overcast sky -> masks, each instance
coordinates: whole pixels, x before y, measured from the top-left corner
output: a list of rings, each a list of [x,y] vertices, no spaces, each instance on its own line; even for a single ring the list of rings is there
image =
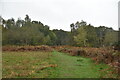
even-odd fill
[[[0,0],[0,16],[1,14],[3,18],[8,19],[12,17],[16,19],[16,21],[18,17],[21,17],[23,20],[26,14],[28,14],[32,20],[37,20],[42,22],[43,24],[51,26],[50,27],[50,29],[62,29],[68,31],[70,31],[70,27],[69,25],[78,21],[84,20],[85,21],[89,24],[89,23],[97,27],[101,25],[103,26],[112,27],[116,30],[118,29],[118,1],[120,0]]]

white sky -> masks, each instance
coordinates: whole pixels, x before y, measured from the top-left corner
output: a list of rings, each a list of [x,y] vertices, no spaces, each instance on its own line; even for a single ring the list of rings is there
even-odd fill
[[[103,26],[112,27],[116,30],[118,29],[118,1],[120,0],[0,0],[0,16],[1,14],[3,18],[8,19],[12,17],[16,19],[19,17],[21,17],[23,20],[26,14],[28,14],[32,20],[37,20],[42,22],[42,23],[50,26],[50,29],[62,29],[68,31],[70,31],[70,24],[79,21],[83,20],[87,22],[89,25],[89,23],[97,27],[101,25]]]

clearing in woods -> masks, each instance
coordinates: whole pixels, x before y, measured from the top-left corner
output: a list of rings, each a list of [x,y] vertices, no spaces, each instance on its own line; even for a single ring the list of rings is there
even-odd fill
[[[52,52],[46,52],[35,51],[31,52],[3,52],[3,74],[3,78],[98,78],[105,77],[103,78],[109,77],[113,77],[116,75],[109,74],[110,71],[104,69],[110,68],[107,65],[103,64],[96,65],[91,59],[82,57],[70,56],[66,54],[57,52],[56,51]],[[108,74],[110,75],[107,75]]]

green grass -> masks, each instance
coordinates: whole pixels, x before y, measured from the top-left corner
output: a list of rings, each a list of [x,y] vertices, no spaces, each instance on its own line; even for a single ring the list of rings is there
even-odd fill
[[[61,78],[100,78],[105,77],[103,78],[115,77],[115,75],[112,75],[108,73],[112,71],[111,70],[103,71],[101,70],[104,70],[110,67],[105,64],[101,64],[97,65],[99,64],[94,64],[94,63],[91,59],[82,57],[70,56],[66,55],[62,53],[56,52],[53,53],[54,57],[54,60],[57,61],[58,66],[58,70],[56,71],[59,71],[59,75],[56,77]]]
[[[11,77],[20,78],[24,77],[37,78],[43,78],[48,77],[48,70],[40,70],[40,68],[44,66],[49,65],[49,57],[47,56],[50,56],[50,53],[46,52],[3,52],[3,75],[1,75],[5,78],[6,76],[7,78]]]
[[[3,78],[103,78],[101,77],[108,78],[113,77],[116,75],[109,74],[110,70],[108,71],[101,71],[99,70],[104,70],[110,67],[106,66],[108,65],[102,64],[96,65],[91,59],[82,57],[71,56],[61,53],[55,51],[53,52],[41,52],[37,51],[39,52],[3,52]],[[57,67],[49,67],[49,66],[49,65],[53,64],[51,65],[57,64]],[[45,66],[48,66],[42,70],[40,69]]]

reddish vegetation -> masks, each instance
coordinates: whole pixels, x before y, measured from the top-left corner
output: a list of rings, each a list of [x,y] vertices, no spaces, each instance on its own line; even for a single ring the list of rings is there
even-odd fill
[[[2,49],[2,51],[49,51],[50,52],[54,50],[50,47],[48,46],[47,46],[3,46]]]
[[[44,66],[39,69],[42,70],[47,68],[50,67],[57,67],[57,64],[49,64],[51,65]]]

